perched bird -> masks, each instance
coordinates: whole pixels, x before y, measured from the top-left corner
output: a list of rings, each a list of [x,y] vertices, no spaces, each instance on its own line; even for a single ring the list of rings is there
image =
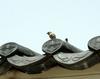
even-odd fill
[[[56,35],[55,34],[51,32],[47,32],[47,33],[49,36],[51,40],[56,39]]]

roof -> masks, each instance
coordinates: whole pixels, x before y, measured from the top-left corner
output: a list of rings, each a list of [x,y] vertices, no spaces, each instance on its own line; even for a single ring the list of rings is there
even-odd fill
[[[7,73],[0,76],[0,79],[6,79],[10,78],[17,79],[67,79],[65,78],[72,79],[99,79],[100,77],[100,64],[98,64],[90,68],[83,70],[70,70],[62,68],[58,66],[55,67],[50,69],[49,70],[39,74],[29,74],[21,72],[17,70],[12,70],[8,72]]]

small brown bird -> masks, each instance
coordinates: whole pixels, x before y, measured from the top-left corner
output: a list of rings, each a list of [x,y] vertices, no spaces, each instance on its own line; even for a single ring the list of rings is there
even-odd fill
[[[49,36],[51,40],[56,39],[56,35],[55,34],[51,32],[47,32],[47,33]]]

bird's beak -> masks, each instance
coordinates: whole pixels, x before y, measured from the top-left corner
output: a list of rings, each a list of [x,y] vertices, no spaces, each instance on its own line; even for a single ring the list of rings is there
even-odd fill
[[[49,34],[48,31],[47,34]]]

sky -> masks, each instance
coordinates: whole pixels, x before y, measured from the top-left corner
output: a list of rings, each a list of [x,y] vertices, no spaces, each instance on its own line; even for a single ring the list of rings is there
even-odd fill
[[[0,0],[0,46],[6,43],[11,42],[15,42],[23,46],[30,48],[30,49],[35,51],[38,53],[42,54],[45,52],[42,52],[42,46],[44,43],[45,42],[49,40],[49,38],[47,34],[45,34],[49,31],[53,32],[56,34],[57,38],[62,39],[64,42],[65,38],[68,38],[70,44],[71,44],[85,51],[86,50],[88,50],[88,46],[87,45],[89,40],[94,37],[100,35],[100,0]]]

